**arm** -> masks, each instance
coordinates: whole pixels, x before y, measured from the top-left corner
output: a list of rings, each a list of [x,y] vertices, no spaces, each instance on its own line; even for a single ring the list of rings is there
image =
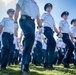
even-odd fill
[[[20,39],[20,43],[22,39],[22,37],[23,36],[21,32]]]
[[[2,33],[3,27],[4,26],[0,25],[0,35]]]
[[[43,21],[43,19],[42,21],[38,15],[37,18],[37,22],[38,26],[40,26],[41,28]]]
[[[72,33],[70,32],[71,41],[74,42],[74,38]]]
[[[54,24],[54,30],[56,33],[60,33],[59,32],[55,26]]]
[[[63,28],[59,27],[59,31],[61,34],[62,29]]]
[[[14,18],[15,20],[15,22],[16,24],[19,16],[19,13],[21,9],[19,5],[20,4],[16,4],[16,9]]]

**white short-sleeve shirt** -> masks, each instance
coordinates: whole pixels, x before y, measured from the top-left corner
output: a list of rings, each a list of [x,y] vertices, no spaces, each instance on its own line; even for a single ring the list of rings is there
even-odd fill
[[[76,38],[76,26],[72,26],[71,29],[71,33],[74,35],[72,36]]]
[[[44,13],[41,17],[41,18],[44,22],[43,26],[46,27],[50,27],[52,30],[55,24],[54,17],[53,19],[52,15],[46,12],[47,13]]]
[[[41,33],[40,35],[37,31],[35,34],[35,40],[38,41],[43,42],[41,41],[45,38],[44,34]]]
[[[47,47],[46,43],[42,42],[42,49],[46,50],[47,48]]]
[[[4,28],[3,27],[3,32],[7,32],[11,34],[14,34],[14,20],[10,18],[3,18],[3,19],[1,23],[1,24]]]
[[[63,42],[61,38],[58,38],[56,41],[57,47],[63,48],[62,47]]]
[[[18,0],[18,3],[21,9],[21,15],[27,15],[35,19],[38,17],[36,16],[40,16],[40,13],[39,8],[35,1],[33,0]]]
[[[62,29],[62,31],[60,32],[64,33],[68,33],[69,35],[70,31],[70,28],[69,23],[65,20],[63,20],[59,23],[59,27],[63,28]]]

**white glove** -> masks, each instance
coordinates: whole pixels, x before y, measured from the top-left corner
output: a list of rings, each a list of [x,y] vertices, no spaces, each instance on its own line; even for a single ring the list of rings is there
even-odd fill
[[[42,33],[44,33],[44,27],[42,27],[38,30]]]
[[[60,32],[58,36],[62,38],[63,36],[62,32],[61,34]]]
[[[18,23],[14,23],[14,30],[18,30]]]
[[[74,39],[74,42],[76,42],[76,39]]]

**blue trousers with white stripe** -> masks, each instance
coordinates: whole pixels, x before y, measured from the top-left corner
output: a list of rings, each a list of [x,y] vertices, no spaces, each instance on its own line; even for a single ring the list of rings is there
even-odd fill
[[[69,37],[69,34],[63,33],[63,38],[62,38],[64,43],[68,46],[69,50],[68,49],[64,57],[64,61],[68,63],[69,65],[71,58],[73,50],[74,52],[75,47],[71,41]]]

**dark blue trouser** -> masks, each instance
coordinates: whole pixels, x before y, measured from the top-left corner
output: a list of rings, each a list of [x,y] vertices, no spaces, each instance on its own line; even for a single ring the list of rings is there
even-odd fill
[[[46,58],[46,50],[44,49],[42,49],[42,58],[43,56],[42,60],[43,58],[43,64],[45,62]]]
[[[46,59],[45,63],[49,64],[53,64],[55,57],[55,52],[56,42],[53,36],[53,32],[54,33],[52,29],[48,27],[44,27],[44,35],[46,36],[47,40],[47,46]]]
[[[0,64],[1,62],[1,48],[0,50]]]
[[[63,57],[61,48],[59,49],[58,50],[58,64],[61,64]]]
[[[19,54],[19,50],[15,49],[14,52],[13,59],[13,63],[15,63],[16,65],[20,62],[18,60]]]
[[[38,63],[42,63],[42,43],[38,41],[37,40],[36,48],[38,49],[35,50],[36,52],[35,51],[36,55],[36,62]]]
[[[24,20],[21,16],[20,22],[20,26],[24,34],[24,38],[25,36],[24,41],[24,46],[23,55],[22,64],[25,65],[29,65],[29,63],[31,60],[31,55],[30,55],[32,47],[34,42],[35,36],[35,25],[34,20],[29,19],[25,17],[25,18]]]
[[[0,42],[0,64],[1,62],[1,40]]]
[[[12,61],[10,60],[14,57],[12,57],[13,47],[12,49],[13,45],[13,35],[12,35],[8,33],[3,33],[2,36],[2,42],[3,46],[1,54],[1,67],[6,67],[7,63],[10,62]]]
[[[73,52],[75,48],[69,37],[69,35],[65,33],[63,33],[63,38],[62,38],[64,43],[68,46],[69,50],[68,49],[64,57],[64,59],[69,65],[70,59],[71,61],[72,52]]]

